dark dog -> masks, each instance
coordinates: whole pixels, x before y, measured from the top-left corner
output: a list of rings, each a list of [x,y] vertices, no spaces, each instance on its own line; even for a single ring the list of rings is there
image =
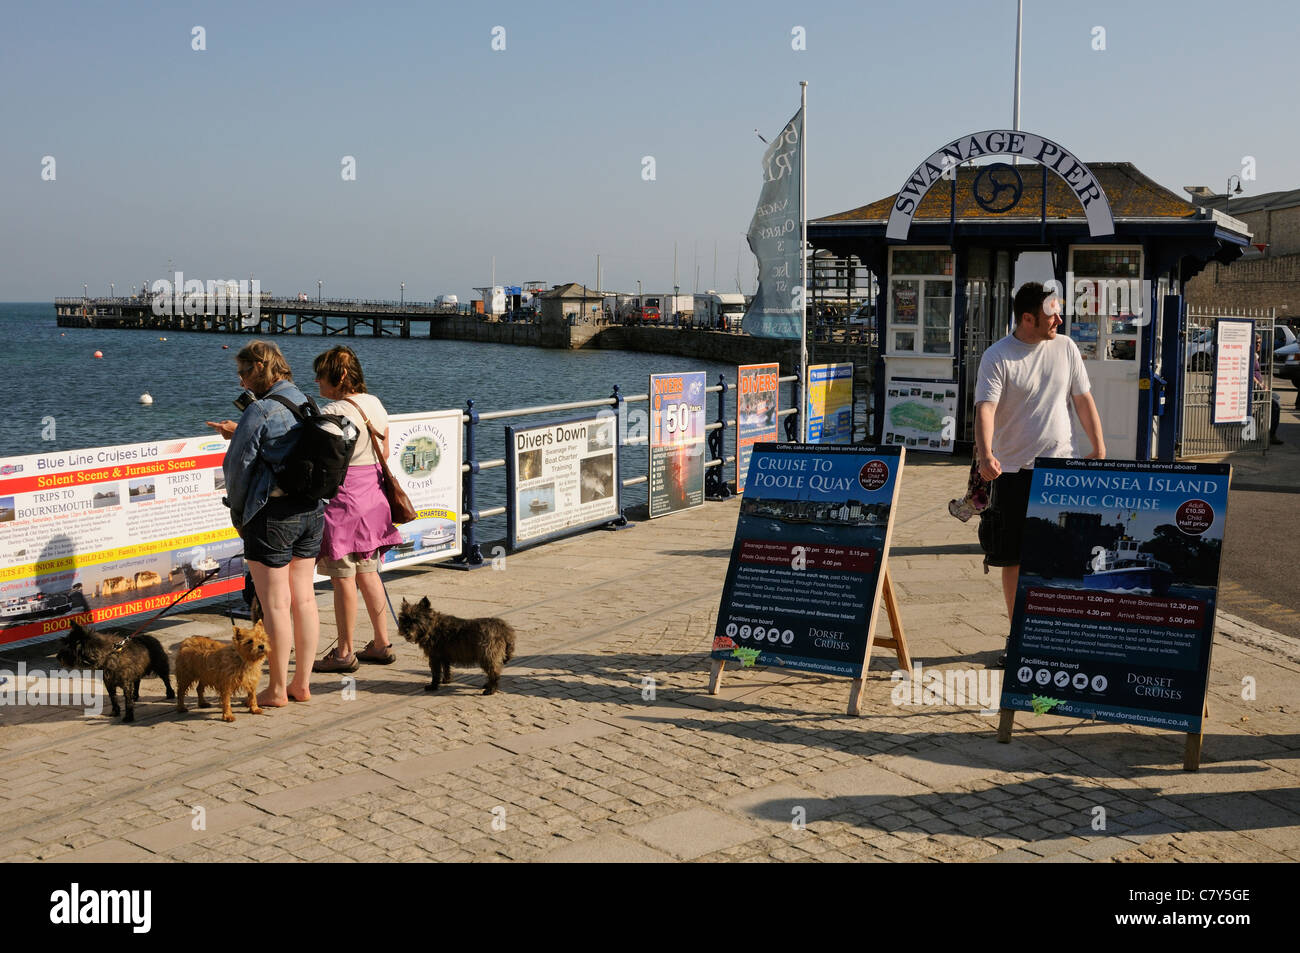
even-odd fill
[[[112,716],[122,713],[116,697],[117,688],[121,686],[125,703],[124,722],[134,722],[134,704],[138,699],[141,678],[153,674],[164,682],[167,700],[176,697],[170,681],[170,663],[167,655],[156,638],[143,634],[135,635],[119,648],[120,637],[104,635],[74,623],[55,656],[59,663],[68,668],[86,668],[102,671],[105,686],[109,692]]]
[[[450,665],[479,665],[488,676],[483,695],[496,693],[502,668],[514,655],[515,635],[511,625],[498,618],[462,619],[436,612],[427,597],[413,605],[403,600],[398,617],[398,629],[403,638],[418,645],[429,660],[432,680],[425,690],[436,691],[441,682],[450,682]]]

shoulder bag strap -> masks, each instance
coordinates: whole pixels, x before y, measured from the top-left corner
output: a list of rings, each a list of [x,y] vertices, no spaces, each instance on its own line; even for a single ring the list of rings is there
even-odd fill
[[[384,457],[376,429],[370,422],[364,410],[354,401],[350,398],[344,397],[341,399],[352,405],[361,414],[370,434],[375,455],[377,461],[382,461]]]

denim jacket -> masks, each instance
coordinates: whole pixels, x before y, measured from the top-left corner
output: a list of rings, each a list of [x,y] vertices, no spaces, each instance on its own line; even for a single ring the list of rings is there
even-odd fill
[[[272,467],[280,463],[296,443],[297,435],[289,436],[289,431],[298,423],[287,407],[269,398],[271,394],[281,394],[299,406],[307,400],[305,396],[291,381],[277,381],[264,397],[251,403],[244,412],[232,437],[223,462],[223,471],[226,483],[226,501],[231,511],[232,524],[241,535],[243,526],[265,506],[275,485]]]

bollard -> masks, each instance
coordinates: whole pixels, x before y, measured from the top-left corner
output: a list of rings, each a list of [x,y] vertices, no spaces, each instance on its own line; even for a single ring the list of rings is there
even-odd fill
[[[717,423],[721,426],[708,434],[708,445],[714,461],[718,461],[718,465],[705,470],[705,494],[707,499],[714,501],[726,500],[734,494],[725,480],[725,435],[727,423],[725,408],[725,398],[727,387],[725,376],[719,373],[718,383],[721,389],[718,395],[718,412]]]
[[[481,550],[476,538],[475,524],[478,519],[474,496],[475,476],[480,471],[475,451],[475,428],[479,422],[473,399],[467,399],[467,413],[468,420],[465,426],[465,463],[469,466],[467,471],[463,476],[463,507],[469,519],[464,525],[461,554],[452,560],[464,568],[474,569],[483,566]]]

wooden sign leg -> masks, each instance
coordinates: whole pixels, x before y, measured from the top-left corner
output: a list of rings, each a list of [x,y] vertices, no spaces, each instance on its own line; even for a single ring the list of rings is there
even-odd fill
[[[847,714],[851,716],[857,716],[861,714],[861,704],[864,693],[865,678],[854,678],[852,683],[847,711]]]
[[[1200,761],[1204,730],[1204,724],[1209,715],[1207,698],[1203,706],[1203,714],[1200,731],[1196,733],[1188,733],[1186,740],[1183,769],[1190,772],[1198,770]]]
[[[710,695],[717,695],[719,691],[722,679],[722,674],[726,664],[724,660],[718,659],[713,659],[708,690]]]
[[[1010,743],[1015,714],[1015,710],[1003,708],[1000,712],[1000,718],[997,735],[997,741],[1000,743]]]
[[[893,649],[898,658],[898,665],[911,677],[911,652],[907,647],[907,638],[902,631],[902,616],[898,614],[898,598],[894,595],[893,578],[889,573],[889,567],[885,565],[885,578],[881,591],[885,604],[885,615],[889,615],[889,629],[892,638],[873,638],[867,645],[867,659],[870,660],[872,644],[888,649]]]

